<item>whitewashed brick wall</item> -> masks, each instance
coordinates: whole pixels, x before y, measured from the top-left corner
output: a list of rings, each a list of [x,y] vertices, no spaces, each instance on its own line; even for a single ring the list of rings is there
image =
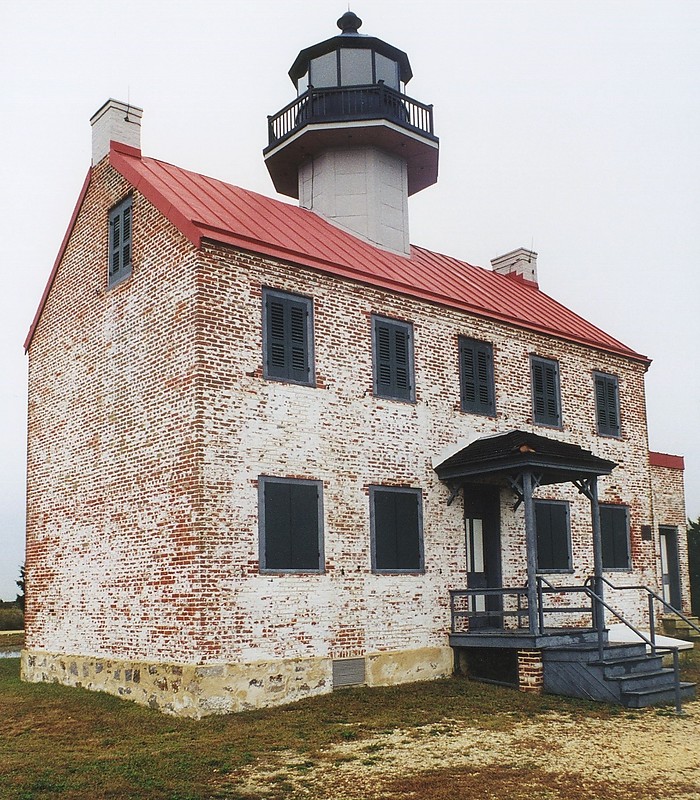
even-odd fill
[[[134,196],[134,265],[132,278],[106,291],[107,211],[130,190],[105,161],[97,169],[30,349],[27,648],[147,661],[206,662],[353,656],[363,653],[446,645],[449,622],[449,589],[466,587],[462,500],[446,506],[450,493],[432,470],[432,459],[456,443],[518,427],[576,443],[620,465],[600,486],[601,501],[630,505],[632,572],[614,574],[616,582],[658,584],[656,543],[641,540],[641,525],[653,524],[642,364],[302,268],[208,244],[199,253],[135,191]],[[258,568],[258,479],[261,474],[323,481],[325,573],[317,575],[260,575]],[[394,576],[370,572],[369,485],[404,485],[422,488],[426,574]],[[262,378],[262,287],[313,297],[317,385],[312,388]],[[416,403],[411,404],[372,397],[371,314],[412,321],[415,337]],[[494,344],[497,417],[488,418],[462,413],[459,404],[458,337],[463,334]],[[532,425],[529,361],[531,353],[560,361],[564,428],[553,430]],[[537,496],[571,501],[574,573],[551,579],[581,583],[592,571],[590,505],[570,486],[540,488]],[[508,586],[525,583],[524,511],[512,512],[513,494],[502,491],[503,579]],[[622,434],[620,439],[600,437],[596,431],[593,370],[619,377]],[[621,607],[637,621],[643,604],[629,597]]]

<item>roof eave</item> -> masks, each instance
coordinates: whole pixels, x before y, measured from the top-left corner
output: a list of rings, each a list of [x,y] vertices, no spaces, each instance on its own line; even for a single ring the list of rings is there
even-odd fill
[[[92,167],[90,167],[85,178],[65,234],[60,247],[29,330],[24,342],[24,351],[27,352],[30,346],[44,308],[46,304],[60,264],[65,253],[83,203],[89,187],[92,174]]]

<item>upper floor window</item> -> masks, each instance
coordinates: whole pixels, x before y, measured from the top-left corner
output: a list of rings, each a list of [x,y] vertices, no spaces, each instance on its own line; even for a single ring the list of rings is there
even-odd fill
[[[602,561],[604,569],[630,569],[629,522],[628,507],[621,505],[606,505],[600,504],[600,513],[602,548]]]
[[[373,317],[374,385],[374,396],[411,401],[415,399],[413,371],[413,333],[412,324],[378,317]]]
[[[620,424],[618,380],[615,376],[601,373],[594,373],[596,414],[598,432],[602,435],[620,437]]]
[[[422,515],[422,494],[420,489],[372,486],[370,490],[370,505],[372,548],[372,570],[379,572],[414,572],[423,570]]]
[[[264,377],[295,383],[310,385],[314,383],[312,300],[307,298],[266,289],[263,292],[263,347]]]
[[[459,344],[461,395],[461,407],[463,411],[487,415],[495,415],[495,397],[493,359],[493,349],[491,344],[466,338],[460,337]]]
[[[307,572],[321,572],[323,567],[322,504],[322,485],[320,481],[263,477],[259,478],[259,530],[260,570]]]
[[[561,404],[559,374],[559,367],[558,362],[533,356],[531,360],[531,370],[533,413],[535,423],[552,427],[561,427]]]
[[[536,500],[535,507],[537,550],[537,571],[547,571],[551,572],[571,570],[571,552],[569,514],[569,507],[566,501],[552,501]]]
[[[132,266],[132,199],[130,195],[109,212],[109,254],[108,285],[111,287],[131,274]]]

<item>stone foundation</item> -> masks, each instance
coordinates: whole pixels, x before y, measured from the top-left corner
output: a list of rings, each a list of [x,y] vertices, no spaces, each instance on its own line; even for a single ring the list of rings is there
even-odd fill
[[[542,694],[544,682],[544,676],[542,654],[540,650],[523,649],[518,651],[517,657],[518,661],[518,687],[520,691],[529,693]]]
[[[198,719],[211,714],[223,714],[289,703],[308,697],[333,691],[332,658],[293,659],[239,664],[234,663],[203,665],[144,662],[23,650],[21,656],[21,677],[28,682],[50,682],[113,694],[171,715]],[[445,677],[452,673],[452,650],[448,647],[368,654],[366,658],[366,684],[370,686],[391,685]]]

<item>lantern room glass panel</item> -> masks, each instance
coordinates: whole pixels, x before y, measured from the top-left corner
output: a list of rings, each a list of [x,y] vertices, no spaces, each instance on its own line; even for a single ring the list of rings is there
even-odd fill
[[[385,85],[398,91],[399,89],[399,78],[398,63],[379,53],[375,53],[376,82],[383,81]]]
[[[340,50],[341,82],[341,86],[366,85],[373,83],[372,60],[372,51],[367,49],[345,48]]]
[[[305,93],[308,89],[309,81],[309,75],[308,70],[305,74],[298,79],[297,84],[297,91],[298,97]]]
[[[332,51],[310,61],[310,85],[316,88],[334,87],[338,86],[337,59],[337,51]]]

